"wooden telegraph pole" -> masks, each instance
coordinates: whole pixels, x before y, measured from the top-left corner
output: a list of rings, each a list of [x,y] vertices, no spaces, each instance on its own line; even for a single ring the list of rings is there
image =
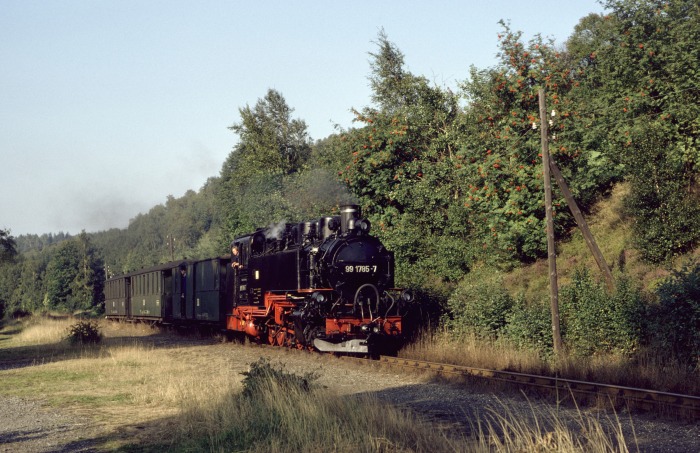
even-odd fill
[[[594,238],[589,229],[586,221],[576,203],[562,175],[552,157],[550,155],[549,162],[549,167],[556,180],[559,187],[582,233],[584,239],[588,247],[605,279],[607,288],[611,293],[614,289],[614,280],[611,271],[606,262]]]
[[[175,239],[173,235],[172,236],[171,234],[166,236],[167,245],[168,245],[170,253],[171,261],[174,261],[174,243]]]
[[[550,161],[548,145],[548,131],[547,114],[545,102],[544,89],[539,89],[539,100],[540,119],[541,127],[541,141],[544,182],[545,200],[546,222],[550,287],[551,318],[552,326],[554,351],[557,356],[561,355],[563,351],[563,347],[560,330],[560,321],[558,301],[558,288],[556,262],[556,255],[554,237],[554,228],[552,210],[552,198],[550,174]]]

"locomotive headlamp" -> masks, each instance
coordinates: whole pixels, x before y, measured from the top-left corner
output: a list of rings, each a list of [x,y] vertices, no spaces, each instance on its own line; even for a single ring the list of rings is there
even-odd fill
[[[356,228],[358,228],[360,232],[364,234],[368,234],[370,230],[371,226],[371,224],[369,220],[365,219],[362,219],[356,222]]]
[[[322,304],[326,302],[326,295],[320,292],[314,292],[311,297],[314,301],[320,304]]]
[[[361,332],[365,333],[369,333],[371,329],[372,326],[369,324],[364,324],[360,326],[360,328]]]
[[[401,295],[401,299],[404,303],[411,302],[413,299],[413,295],[411,291],[409,290],[404,290]]]
[[[375,325],[372,329],[373,333],[376,333],[374,334],[380,333],[381,329],[381,327],[377,325]]]

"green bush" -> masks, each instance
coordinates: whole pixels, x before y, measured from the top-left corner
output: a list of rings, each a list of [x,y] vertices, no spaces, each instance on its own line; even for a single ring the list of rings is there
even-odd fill
[[[623,278],[618,281],[616,291],[611,295],[607,294],[601,283],[594,281],[586,269],[579,269],[574,274],[571,284],[562,288],[560,292],[560,307],[562,323],[562,337],[568,348],[575,354],[585,356],[600,352],[632,353],[636,350],[641,339],[644,310],[645,305],[639,291],[631,285],[629,281]]]
[[[72,344],[96,344],[100,342],[102,338],[102,335],[97,322],[91,321],[80,321],[68,327],[67,341]]]
[[[631,183],[631,191],[625,202],[626,211],[634,217],[633,230],[635,244],[646,260],[655,263],[661,263],[691,250],[700,243],[700,195],[692,189],[697,178],[697,167],[693,170],[693,164],[677,154],[683,149],[663,134],[658,128],[646,128],[632,139],[636,144],[629,156],[629,174],[628,179]],[[688,156],[693,155],[686,151]]]
[[[301,376],[284,370],[282,365],[272,365],[267,358],[261,358],[250,365],[249,371],[241,373],[245,376],[243,380],[243,395],[250,397],[254,396],[263,391],[273,388],[282,389],[288,391],[310,392],[315,386],[314,381],[320,376],[314,372],[308,372]]]
[[[474,333],[480,337],[497,338],[502,328],[506,325],[506,321],[514,304],[514,299],[509,295],[504,287],[501,274],[492,268],[481,268],[473,271],[463,280],[448,301],[448,311],[445,323],[455,335],[460,336],[466,334]]]
[[[660,305],[653,307],[650,311],[650,322],[649,326],[652,345],[660,350],[665,352],[683,363],[696,367],[700,365],[700,262],[692,266],[686,266],[681,271],[676,272],[659,286],[657,293]]]
[[[539,303],[531,304],[526,304],[523,299],[518,298],[515,302],[510,313],[507,317],[507,324],[504,329],[503,334],[506,339],[519,348],[535,350],[544,355],[551,355],[553,352],[553,340],[551,324],[551,310],[548,304]]]
[[[678,181],[669,176],[668,180],[662,181],[655,185],[648,184],[648,179],[633,180],[632,192],[626,202],[626,208],[633,215],[635,220],[633,226],[635,243],[646,260],[653,263],[661,263],[675,256],[681,255],[696,246],[700,241],[700,205],[697,198],[688,194],[686,188],[682,186],[683,181]]]

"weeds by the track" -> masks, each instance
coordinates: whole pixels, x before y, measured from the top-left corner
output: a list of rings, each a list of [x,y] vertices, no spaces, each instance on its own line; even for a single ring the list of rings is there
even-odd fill
[[[569,356],[554,360],[546,360],[533,351],[519,349],[505,342],[495,342],[473,336],[455,339],[446,332],[431,332],[423,335],[398,353],[401,357],[488,369],[554,376],[571,379],[700,396],[700,369],[694,370],[673,361],[666,357],[661,357],[650,352],[639,352],[633,357],[610,354],[603,354],[590,357]]]

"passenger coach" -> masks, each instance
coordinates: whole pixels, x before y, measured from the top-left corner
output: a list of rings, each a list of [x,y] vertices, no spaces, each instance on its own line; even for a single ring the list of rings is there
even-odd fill
[[[232,272],[228,272],[228,260],[223,257],[203,260],[169,263],[111,278],[105,283],[105,314],[107,319],[117,319],[134,320],[162,324],[186,325],[193,323],[201,324],[224,325],[226,309],[230,307],[229,287]]]

